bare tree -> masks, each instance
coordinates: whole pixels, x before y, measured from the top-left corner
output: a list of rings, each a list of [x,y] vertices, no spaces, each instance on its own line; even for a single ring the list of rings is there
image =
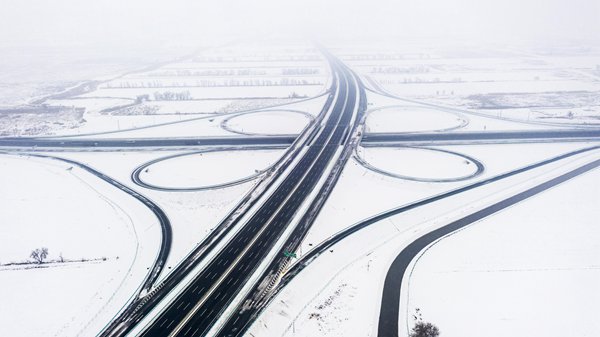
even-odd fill
[[[47,258],[48,254],[48,248],[44,247],[33,250],[32,253],[31,251],[30,257],[33,258],[36,263],[41,264]]]
[[[423,321],[422,315],[420,309],[416,308],[413,318],[415,321],[415,325],[412,329],[409,337],[439,337],[440,333],[439,329],[431,323]]]
[[[419,321],[415,323],[415,325],[412,329],[411,334],[410,332],[410,337],[435,337],[439,336],[439,329],[434,325],[432,323]]]

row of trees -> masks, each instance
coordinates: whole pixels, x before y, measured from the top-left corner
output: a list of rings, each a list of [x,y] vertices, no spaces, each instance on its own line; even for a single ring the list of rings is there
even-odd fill
[[[37,248],[31,251],[30,256],[33,259],[34,263],[40,264],[44,263],[47,259],[49,255],[49,249],[46,247],[40,247],[42,248]],[[108,258],[104,257],[97,259],[90,259],[82,258],[79,260],[65,260],[61,253],[59,256],[58,260],[53,260],[49,262],[70,262],[79,261],[83,262],[88,261],[99,260],[106,261]]]
[[[184,77],[207,76],[243,76],[266,75],[267,71],[263,69],[216,69],[194,70],[183,69],[181,70],[172,70],[156,72],[149,74],[150,77]]]
[[[371,69],[371,73],[395,74],[402,74],[406,73],[410,74],[419,73],[426,73],[431,72],[429,68],[423,65],[418,65],[416,66],[409,67],[387,66],[374,67]]]
[[[271,61],[269,62],[278,61],[321,61],[321,56],[312,54],[314,55],[294,55],[276,56],[268,55],[246,56],[201,56],[193,58],[192,61],[197,63],[210,62],[220,62],[218,63],[227,62],[260,62]]]
[[[219,87],[242,86],[275,86],[298,85],[322,85],[322,81],[314,80],[310,81],[305,79],[287,78],[281,78],[280,80],[264,79],[247,79],[243,80],[235,79],[213,80],[199,80],[192,83],[190,82],[175,82],[165,83],[160,81],[146,82],[123,82],[116,86],[107,86],[107,88],[115,88],[119,89],[126,88],[162,88],[173,87],[177,88],[198,87]]]
[[[166,91],[164,92],[156,92],[152,95],[154,96],[154,100],[171,101],[176,101],[191,100],[192,98],[191,93],[188,91],[176,92],[170,91]]]

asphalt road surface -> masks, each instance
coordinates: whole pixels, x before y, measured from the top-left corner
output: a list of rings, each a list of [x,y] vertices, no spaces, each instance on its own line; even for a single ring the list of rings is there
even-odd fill
[[[34,154],[26,154],[33,157],[48,158],[61,161],[81,168],[85,170],[117,188],[138,200],[154,213],[159,221],[161,228],[161,245],[156,259],[140,289],[140,293],[144,291],[149,291],[164,268],[165,264],[170,252],[172,241],[172,230],[170,222],[166,214],[159,206],[149,199],[114,179],[82,163],[68,159],[48,155]]]
[[[386,276],[384,286],[378,326],[378,337],[398,337],[399,334],[400,304],[401,285],[407,269],[413,259],[424,249],[434,241],[444,236],[491,215],[544,191],[550,188],[596,168],[600,165],[600,159],[599,159],[533,187],[464,217],[449,224],[426,234],[422,236],[404,248],[392,263]]]
[[[272,287],[276,286],[286,266],[292,261],[293,257],[286,256],[286,252],[293,252],[297,250],[315,218],[319,212],[340,175],[342,171],[334,168],[328,176],[328,182],[322,186],[318,193],[318,197],[313,200],[303,216],[300,220],[267,268],[263,271],[261,276],[236,307],[232,308],[231,313],[220,327],[216,336],[242,336],[263,308],[263,304],[269,301],[273,294]],[[360,120],[361,115],[366,109],[366,97],[360,82],[355,78],[356,91],[359,97],[357,115],[357,120]],[[346,142],[344,150],[340,156],[336,165],[342,167],[351,155],[355,144]],[[353,134],[356,123],[345,133]],[[352,75],[349,69],[344,69],[350,79]],[[337,62],[330,56],[333,62]]]
[[[263,145],[267,146],[290,145],[295,141],[296,137],[292,136],[229,136],[227,137],[170,138],[126,139],[76,139],[38,138],[0,138],[0,147],[33,148],[45,149],[50,148],[129,148],[133,149],[151,147],[223,146],[254,146]],[[362,141],[363,146],[373,146],[391,144],[439,142],[469,142],[520,141],[551,141],[600,140],[600,129],[568,129],[564,130],[520,131],[455,132],[447,133],[368,133],[363,136]]]
[[[346,69],[335,63],[331,65],[337,84],[338,95],[333,107],[332,113],[322,126],[319,134],[311,141],[306,152],[269,198],[254,214],[250,219],[204,269],[166,309],[165,309],[140,336],[200,336],[205,335],[270,251],[310,192],[317,183],[335,152],[347,139],[351,119],[354,111],[357,92],[356,87],[350,84],[350,79]]]
[[[455,195],[498,181],[502,180],[527,171],[586,152],[598,149],[598,145],[570,152],[533,164],[505,173],[492,177],[425,199],[395,208],[371,217],[357,223],[334,235],[317,245],[298,260],[285,273],[277,284],[273,288],[265,298],[261,299],[260,303],[255,303],[250,310],[246,310],[240,313],[241,317],[238,321],[246,324],[236,323],[236,329],[223,329],[223,331],[227,331],[232,335],[239,335],[244,332],[266,307],[275,296],[292,281],[291,280],[321,255],[327,252],[333,246],[349,236],[375,223],[377,223],[387,218],[446,198]],[[234,314],[228,321],[233,321],[237,318]]]
[[[380,143],[399,143],[422,142],[461,141],[467,142],[478,141],[501,141],[516,140],[520,141],[549,140],[558,140],[591,139],[600,140],[600,129],[567,129],[565,130],[519,131],[497,131],[475,132],[427,133],[375,133],[365,134],[362,140],[363,144],[368,145],[374,145]]]
[[[230,137],[209,137],[187,138],[158,138],[136,139],[81,139],[33,138],[0,138],[0,147],[27,147],[52,148],[61,147],[84,148],[130,148],[153,147],[194,146],[246,145],[291,145],[294,141],[296,137],[284,136],[232,136]]]

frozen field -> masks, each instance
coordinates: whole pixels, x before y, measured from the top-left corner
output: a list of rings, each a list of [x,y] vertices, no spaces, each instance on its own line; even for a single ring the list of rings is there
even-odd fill
[[[447,182],[455,180],[463,180],[471,178],[478,173],[478,168],[471,158],[456,153],[448,152],[443,152],[437,149],[427,148],[417,148],[403,147],[395,148],[391,147],[373,148],[359,148],[357,152],[361,159],[380,173],[409,180],[439,182]],[[443,166],[443,170],[439,169]]]
[[[0,310],[0,336],[41,336],[87,335],[103,326],[130,297],[141,283],[154,259],[159,242],[158,222],[152,213],[136,200],[79,168],[53,160],[3,155],[0,161],[0,178],[3,191],[0,206],[5,223],[1,228],[0,251],[2,258],[0,269],[1,296],[10,306],[3,305]],[[47,247],[49,251],[48,261],[56,261],[37,268],[36,264],[18,265],[6,265],[30,260],[29,255],[32,249]],[[30,320],[32,306],[41,314],[38,319]]]
[[[54,110],[46,111],[38,106],[22,107],[16,115],[10,110],[0,110],[0,117],[9,116],[0,120],[0,135],[17,136],[77,135],[143,127],[181,119],[184,114],[210,114],[248,110],[281,105],[320,95],[328,90],[330,83],[330,72],[327,63],[314,47],[285,45],[265,48],[247,43],[239,43],[226,47],[207,49],[193,56],[140,70],[116,72],[117,67],[99,68],[88,74],[96,74],[107,68],[107,73],[83,78],[94,83],[46,101],[40,101]],[[62,85],[66,88],[80,84],[83,80]],[[64,89],[48,88],[49,93],[59,92]],[[121,69],[128,67],[130,63],[124,63]],[[17,86],[6,84],[12,88]]]
[[[432,147],[439,149],[452,151],[477,159],[485,166],[483,173],[474,178],[460,182],[426,182],[406,180],[385,175],[365,168],[354,160],[348,163],[334,190],[314,223],[302,245],[301,252],[306,252],[314,245],[349,226],[376,214],[477,181],[488,178],[550,158],[592,145],[583,143],[564,143],[560,144],[539,144],[471,145]],[[398,157],[388,155],[396,149],[374,149],[370,157],[384,167],[405,169],[409,167],[428,167],[436,168],[438,172],[448,158],[452,163],[453,157],[439,156],[429,158],[416,151],[404,151],[407,156],[403,162]],[[456,162],[458,168],[464,169],[466,165]]]
[[[600,281],[600,247],[597,241],[600,234],[596,219],[600,216],[597,200],[600,196],[600,173],[596,170],[557,187],[469,227],[438,242],[421,255],[411,272],[407,311],[411,313],[418,306],[428,319],[438,325],[445,336],[479,336],[484,329],[487,336],[566,336],[594,336],[600,334],[600,325],[596,318],[600,301],[599,294],[593,290]]]
[[[491,184],[476,190],[385,219],[345,239],[315,260],[286,287],[282,290],[249,331],[250,336],[272,335],[279,336],[347,336],[357,334],[361,336],[377,336],[377,324],[383,279],[391,262],[401,249],[421,235],[451,221],[471,213],[492,202],[497,201],[597,158],[597,153],[574,158],[497,184]],[[424,304],[438,305],[440,298],[451,297],[434,316],[426,306],[411,302],[411,307],[402,306],[401,311],[410,321],[401,321],[400,333],[404,335],[407,331],[406,324],[413,325],[410,316],[417,305],[423,311],[424,319],[436,324],[444,334],[455,335],[451,327],[461,326],[457,333],[463,332],[473,317],[479,317],[479,309],[487,297],[475,298],[480,294],[472,289],[479,283],[463,280],[459,288],[467,292],[454,295],[438,274],[423,275],[420,295]],[[509,287],[497,292],[498,283],[492,283],[486,294],[496,299],[496,293],[501,292],[507,304],[512,307],[523,300],[509,292]],[[545,236],[538,243],[548,248],[546,258],[552,256],[562,261],[561,251],[552,250],[552,245],[546,245],[546,241],[561,240],[561,236]],[[447,331],[437,318],[444,316],[444,322],[451,320],[453,309],[459,305],[463,314]],[[537,251],[531,252],[527,249],[535,238],[529,237],[529,242],[524,238],[517,239],[524,243],[524,250],[514,254],[537,256]],[[559,323],[564,307],[573,302],[565,299],[560,308],[552,307],[542,311],[552,310],[557,314],[555,321]],[[495,253],[501,254],[497,261],[506,253],[506,242],[498,239]],[[469,250],[461,261],[478,261]],[[431,297],[429,290],[434,283],[441,289]],[[449,270],[435,258],[430,265]],[[334,216],[325,220],[323,224],[333,224],[338,217]],[[536,329],[541,321],[529,324],[530,329]],[[589,299],[579,303],[589,303],[585,308],[594,308]],[[494,322],[485,320],[485,327],[494,326]],[[555,225],[561,227],[564,222],[557,218]],[[363,192],[360,200],[371,200]],[[455,248],[460,252],[464,251],[458,242]],[[589,259],[593,259],[591,250],[586,250]],[[585,281],[584,285],[590,290],[591,282]],[[536,304],[545,303],[544,299],[538,298]],[[595,329],[593,324],[587,326],[588,331]],[[479,328],[473,335],[478,335],[484,325]],[[563,295],[568,298],[569,291],[565,289]],[[485,244],[472,243],[477,248]],[[308,250],[310,246],[303,246],[303,251]],[[411,287],[416,282],[411,278]],[[580,241],[591,243],[591,239]],[[518,235],[515,231],[510,238]],[[448,275],[455,274],[453,269]],[[477,241],[471,236],[471,242]],[[595,275],[592,269],[589,275]],[[447,254],[447,250],[439,254]],[[411,290],[410,297],[415,293]]]
[[[377,133],[410,132],[426,132],[448,130],[459,128],[466,125],[467,121],[459,116],[455,114],[424,107],[412,106],[396,106],[375,110],[369,113],[366,123],[366,132]]]
[[[229,119],[224,123],[228,130],[243,134],[268,135],[293,135],[298,134],[307,126],[310,121],[312,116],[307,113],[302,113],[294,111],[286,111],[282,110],[266,111],[267,110],[254,113],[242,114]]]
[[[202,188],[221,185],[255,176],[262,172],[276,162],[283,153],[283,150],[257,150],[229,151],[225,150],[213,152],[197,153],[165,159],[146,167],[140,174],[140,179],[147,184],[163,188],[185,189]],[[241,161],[245,165],[238,165]]]
[[[0,136],[53,138],[55,148],[32,138],[16,147],[6,138],[0,156],[0,205],[0,300],[0,337],[59,336],[95,336],[135,296],[154,265],[162,267],[142,296],[167,295],[128,335],[136,335],[190,282],[199,282],[188,290],[203,297],[190,301],[187,295],[174,308],[176,319],[162,317],[155,324],[186,328],[182,317],[218,315],[202,335],[212,335],[240,303],[251,314],[262,295],[274,294],[271,302],[248,323],[247,337],[376,337],[383,284],[393,259],[416,239],[600,158],[598,138],[547,139],[485,138],[486,131],[590,130],[600,124],[600,49],[593,45],[577,48],[567,45],[533,47],[395,38],[348,43],[317,35],[324,45],[299,42],[284,34],[280,40],[241,39],[171,57],[171,52],[138,59],[125,56],[101,62],[92,57],[76,66],[59,81],[61,57],[41,67],[49,82],[40,81],[22,65],[0,76],[0,88],[10,88],[0,96]],[[600,280],[600,231],[593,221],[599,217],[600,171],[596,169],[470,225],[433,243],[411,263],[400,297],[400,336],[408,336],[417,307],[425,319],[439,327],[443,336],[600,336],[600,325],[596,320],[600,298],[594,291]],[[372,134],[464,133],[482,138],[452,142],[368,143]],[[235,145],[211,146],[191,145],[190,138],[235,138]],[[299,266],[304,268],[279,293],[270,293],[286,273]],[[276,136],[301,136],[291,147],[267,145]],[[45,263],[35,263],[30,253],[45,246],[50,250]],[[325,146],[319,133],[306,127],[332,131]],[[184,281],[174,286],[159,283],[174,275]],[[357,228],[361,229],[322,249],[332,239]],[[178,270],[199,255],[192,272]],[[274,262],[279,263],[261,283],[254,284]],[[97,175],[61,158],[78,162],[102,173]],[[347,111],[357,124],[346,123]],[[240,301],[258,287],[246,303]]]
[[[368,52],[351,52],[344,57],[363,77],[369,88],[406,98],[458,108],[462,108],[521,121],[533,121],[562,124],[597,124],[599,117],[600,78],[597,67],[600,51],[596,46],[579,50],[560,45],[550,50],[513,47],[487,49],[482,47],[459,49],[455,46],[447,47],[441,42],[438,47],[416,46],[387,50],[377,57],[365,57]],[[415,53],[415,48],[421,52]]]

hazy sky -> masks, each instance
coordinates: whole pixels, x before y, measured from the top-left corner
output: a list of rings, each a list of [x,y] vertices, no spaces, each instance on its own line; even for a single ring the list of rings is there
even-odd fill
[[[493,40],[515,38],[552,40],[557,39],[598,39],[600,28],[600,0],[290,0],[221,0],[213,1],[191,0],[175,0],[163,1],[141,0],[2,0],[0,15],[0,43],[4,46],[18,44],[83,45],[91,43],[103,45],[125,45],[142,44],[154,41],[179,43],[183,41],[216,41],[232,35],[262,35],[274,32],[282,34],[303,33],[315,36],[352,38],[358,36],[398,35],[412,37],[428,36],[445,38],[468,37]]]

